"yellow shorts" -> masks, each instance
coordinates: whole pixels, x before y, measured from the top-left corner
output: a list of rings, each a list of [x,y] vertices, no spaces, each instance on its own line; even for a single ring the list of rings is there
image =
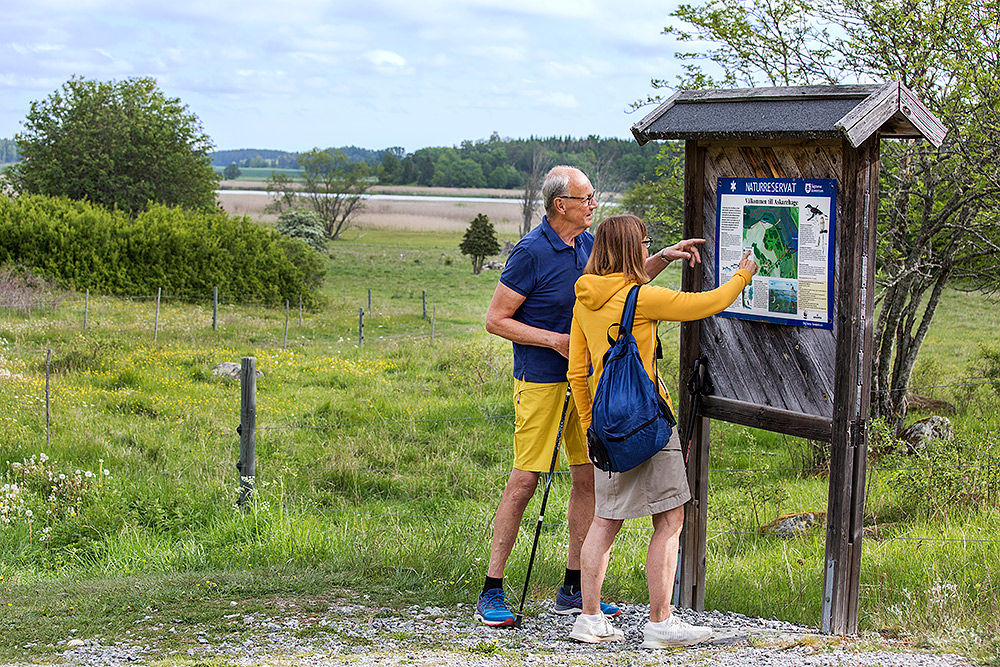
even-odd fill
[[[568,383],[532,383],[515,378],[514,385],[515,426],[514,441],[514,469],[533,472],[547,472],[550,467]],[[571,396],[567,410],[559,449],[565,456],[570,466],[589,464],[585,435],[574,401]]]

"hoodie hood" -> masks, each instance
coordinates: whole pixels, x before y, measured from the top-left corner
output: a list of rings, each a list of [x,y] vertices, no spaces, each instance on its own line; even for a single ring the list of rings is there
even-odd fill
[[[622,273],[615,273],[606,275],[585,274],[579,278],[575,285],[575,293],[579,302],[588,309],[594,311],[601,309],[609,300],[627,286],[634,283],[627,283]]]

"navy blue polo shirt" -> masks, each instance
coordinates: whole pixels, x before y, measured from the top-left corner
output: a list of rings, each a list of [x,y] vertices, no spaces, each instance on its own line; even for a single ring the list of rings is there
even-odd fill
[[[513,316],[515,320],[534,327],[565,334],[570,332],[575,298],[574,285],[583,272],[593,246],[594,236],[587,230],[576,237],[573,246],[567,245],[553,230],[544,216],[542,222],[523,237],[511,252],[500,278],[500,282],[524,297],[524,301]],[[513,373],[516,378],[531,382],[566,382],[568,360],[550,348],[513,343],[514,364]]]

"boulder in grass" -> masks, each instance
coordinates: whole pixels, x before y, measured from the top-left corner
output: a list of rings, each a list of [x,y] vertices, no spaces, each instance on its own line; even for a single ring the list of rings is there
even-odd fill
[[[945,415],[956,415],[956,410],[955,405],[947,401],[930,397],[919,395],[909,391],[906,396],[907,406],[908,410]]]
[[[222,362],[212,369],[212,375],[223,378],[232,379],[239,379],[241,372],[241,364],[233,362]],[[256,377],[263,377],[264,375],[260,369],[256,369]]]
[[[898,433],[897,437],[905,443],[908,456],[916,455],[932,441],[951,441],[953,437],[953,428],[950,420],[942,416],[935,415],[917,421]]]
[[[775,535],[781,537],[792,537],[804,535],[814,526],[823,525],[825,521],[826,512],[807,512],[805,513],[787,514],[779,517],[767,524],[761,526],[760,531],[763,534]]]

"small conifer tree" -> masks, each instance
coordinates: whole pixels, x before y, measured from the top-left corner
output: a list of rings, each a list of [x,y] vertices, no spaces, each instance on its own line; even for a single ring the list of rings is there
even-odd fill
[[[459,248],[463,255],[470,255],[472,260],[473,272],[477,275],[481,272],[485,258],[500,253],[501,247],[496,237],[495,230],[487,215],[479,213],[469,224]]]

